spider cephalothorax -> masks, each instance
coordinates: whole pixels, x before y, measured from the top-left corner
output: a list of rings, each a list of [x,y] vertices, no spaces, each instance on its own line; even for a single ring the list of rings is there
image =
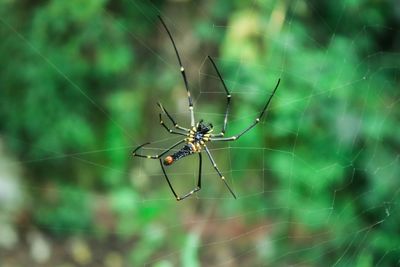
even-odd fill
[[[186,143],[180,150],[173,154],[166,157],[163,162],[166,166],[170,165],[182,158],[196,153],[200,153],[202,148],[206,142],[210,141],[211,133],[213,129],[213,125],[211,124],[205,125],[201,119],[194,128],[190,130],[187,138],[185,139]]]
[[[191,123],[189,128],[182,127],[177,124],[173,118],[159,102],[158,104],[161,110],[159,115],[160,123],[169,133],[187,137],[176,143],[158,155],[144,155],[136,153],[142,147],[151,143],[146,143],[139,146],[133,151],[133,156],[151,159],[158,159],[160,163],[163,173],[172,192],[177,200],[182,200],[200,190],[201,186],[202,156],[204,150],[212,164],[213,167],[232,195],[237,198],[229,186],[214,160],[212,155],[206,144],[208,141],[234,141],[238,139],[256,125],[264,115],[270,102],[276,91],[280,82],[280,78],[278,81],[273,92],[269,97],[261,112],[252,124],[236,135],[229,137],[224,137],[227,125],[231,96],[217,67],[212,58],[208,57],[212,64],[226,92],[227,102],[223,125],[220,133],[216,134],[212,134],[213,128],[213,124],[204,124],[202,119],[196,125],[195,122],[193,103],[184,68],[174,41],[170,32],[161,17],[159,18],[168,34],[174,48],[180,67],[180,71],[182,75],[188,98],[190,119]],[[178,160],[195,153],[199,155],[199,169],[197,185],[194,189],[181,197],[177,195],[166,173],[164,166],[169,166]],[[167,116],[176,130],[171,129],[163,122],[163,115]],[[176,147],[183,144],[185,145],[176,152],[167,156],[162,160],[163,156]]]
[[[203,145],[205,143],[203,142],[209,141],[210,135],[213,130],[213,126],[211,123],[207,125],[203,123],[203,120],[201,120],[197,123],[196,127],[193,127],[192,130],[189,131],[189,137],[187,140],[194,143]]]

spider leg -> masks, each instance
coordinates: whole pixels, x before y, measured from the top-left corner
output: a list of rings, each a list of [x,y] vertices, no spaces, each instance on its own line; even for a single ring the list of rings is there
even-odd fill
[[[231,95],[218,69],[215,63],[211,57],[209,55],[208,58],[211,62],[224,88],[227,96],[227,102],[225,114],[224,119],[223,127],[220,133],[219,134],[211,135],[214,137],[223,137],[225,133],[228,119],[229,108],[230,108]]]
[[[158,155],[147,155],[137,154],[136,152],[141,148],[149,144],[152,144],[149,142],[145,143],[137,147],[137,148],[133,150],[132,155],[138,157],[146,158],[151,159],[158,159],[160,158],[168,152],[180,144],[185,142],[185,140],[181,140],[165,150],[160,154]]]
[[[172,36],[164,21],[162,20],[161,16],[158,16],[163,26],[167,32],[172,43],[178,60],[180,67],[180,71],[182,75],[184,82],[185,87],[187,92],[189,107],[190,114],[191,118],[191,127],[193,127],[195,126],[195,122],[193,110],[193,103],[191,95],[189,89],[189,87],[186,75],[185,70],[183,66],[176,46]]]
[[[178,196],[173,188],[171,183],[167,175],[163,164],[161,159],[160,158],[160,163],[163,173],[172,192],[177,200],[178,201],[182,200],[190,196],[201,189],[201,181],[202,161],[202,157],[201,153],[198,153],[199,157],[199,172],[197,186],[192,190],[183,196],[181,197]]]
[[[240,133],[236,135],[229,137],[214,137],[216,138],[211,137],[210,140],[211,141],[234,141],[238,139],[244,134],[250,130],[256,125],[260,122],[260,120],[263,116],[266,111],[268,106],[278,87],[280,82],[280,79],[278,79],[278,81],[273,92],[270,96],[262,111],[261,112],[254,122]]]
[[[217,166],[207,146],[204,145],[205,150],[214,168],[226,186],[235,199],[237,198],[233,191],[228,184],[225,179],[225,178],[220,171]]]
[[[157,104],[163,113],[167,115],[167,116],[170,120],[174,126],[176,128],[183,131],[187,132],[191,131],[189,129],[179,126],[173,118],[163,106],[159,101]],[[160,115],[160,124],[162,120],[161,117],[161,113]],[[166,127],[165,125],[164,127]],[[168,130],[169,132],[169,129]]]
[[[162,118],[162,114],[160,112],[159,117],[160,119],[160,123],[167,131],[168,132],[172,134],[175,134],[185,136],[189,136],[189,134],[185,133],[178,132],[173,130],[169,129],[164,122]]]

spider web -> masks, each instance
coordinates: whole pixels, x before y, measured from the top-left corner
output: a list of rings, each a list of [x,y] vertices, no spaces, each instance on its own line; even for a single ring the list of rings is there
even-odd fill
[[[285,6],[280,6],[268,17],[282,22],[280,31],[256,29],[249,33],[244,33],[240,23],[227,25],[211,24],[205,26],[215,35],[226,36],[225,43],[236,34],[248,34],[269,42],[270,56],[254,63],[250,49],[229,52],[229,46],[246,44],[223,43],[228,53],[222,56],[208,48],[196,56],[189,43],[183,36],[188,34],[190,25],[178,24],[169,12],[162,12],[149,2],[149,6],[164,17],[175,39],[189,77],[189,83],[194,99],[196,120],[203,119],[214,124],[216,131],[222,127],[226,98],[222,85],[207,59],[208,54],[214,58],[232,95],[232,102],[228,122],[227,136],[235,134],[255,120],[279,77],[283,81],[260,124],[238,141],[209,145],[218,166],[239,198],[234,201],[204,154],[203,163],[202,190],[183,202],[176,202],[168,188],[157,161],[137,159],[129,173],[90,159],[90,155],[116,150],[128,151],[147,140],[138,141],[131,146],[111,146],[95,150],[17,161],[21,164],[33,164],[69,158],[80,161],[86,165],[125,175],[131,179],[135,192],[133,213],[138,216],[137,210],[155,210],[159,215],[153,219],[140,231],[139,242],[129,247],[143,251],[145,266],[200,266],[195,259],[209,266],[245,266],[322,265],[320,259],[329,260],[328,264],[338,266],[373,263],[378,266],[391,266],[399,252],[399,243],[384,247],[380,242],[388,235],[377,236],[396,222],[399,188],[399,151],[382,156],[381,150],[387,145],[383,139],[398,110],[400,95],[389,90],[395,86],[388,80],[381,80],[381,73],[393,75],[392,81],[398,81],[398,53],[389,54],[381,51],[369,51],[358,60],[354,59],[353,48],[363,45],[364,37],[370,31],[383,29],[378,25],[363,25],[349,43],[341,39],[337,31],[350,7],[342,6],[342,14],[333,27],[325,22],[322,15],[311,5],[297,0],[285,18],[279,18]],[[163,51],[156,51],[141,37],[121,23],[121,28],[158,58],[165,71],[174,73],[177,86],[160,93],[167,99],[165,106],[182,126],[189,125],[186,98],[175,56],[165,33],[159,26],[159,35],[163,35]],[[126,126],[104,109],[97,101],[87,94],[63,71],[11,25],[3,21],[38,57],[38,61],[49,65],[92,103],[98,117],[111,121],[126,136],[133,139]],[[185,193],[197,184],[198,157],[192,156],[179,161],[167,170],[177,192]],[[296,14],[305,8],[312,10],[331,35],[327,45],[304,32],[301,45],[292,33],[296,30]],[[153,144],[142,153],[157,153],[180,139],[159,128],[151,133]],[[261,15],[256,8],[258,2],[254,1],[251,9],[237,21],[250,24]],[[125,224],[113,231],[116,235],[129,239],[132,234],[131,225]],[[109,195],[93,195],[92,204],[98,207],[110,200]],[[155,104],[148,109],[146,117],[159,127]],[[387,57],[393,57],[393,64],[371,69],[375,62],[386,62]],[[89,237],[96,237],[103,229],[96,228],[82,231]],[[74,236],[69,242],[84,252],[82,240]],[[30,239],[46,242],[46,235],[34,231]],[[373,176],[374,187],[362,187],[366,175]],[[107,252],[121,250],[120,242],[108,244]],[[101,264],[106,261],[102,255],[94,253],[93,264]],[[316,148],[315,143],[326,144],[327,150],[309,151],[309,147]],[[296,55],[299,45],[309,47],[308,54]],[[83,196],[78,192],[70,192],[68,197],[79,201]],[[386,186],[390,185],[383,196],[378,196],[378,188]],[[330,115],[329,108],[338,106],[342,112]],[[369,253],[373,246],[380,248],[378,257]],[[370,140],[359,141],[365,132],[370,133]],[[23,203],[36,196],[18,196]],[[314,64],[306,67],[307,57],[314,58]],[[315,131],[315,140],[307,140],[310,131]],[[368,206],[355,207],[361,198]],[[332,121],[320,121],[320,113]],[[66,233],[73,232],[73,228],[61,228]],[[266,81],[270,84],[268,88],[259,87]],[[233,76],[223,75],[233,68]],[[143,11],[143,19],[152,20]],[[119,261],[108,254],[114,264]],[[161,205],[166,213],[157,210]],[[259,73],[265,73],[265,77],[257,77]],[[133,253],[134,262],[139,256]],[[178,243],[174,237],[181,237]],[[13,165],[6,161],[5,166]],[[37,188],[38,195],[42,188]]]

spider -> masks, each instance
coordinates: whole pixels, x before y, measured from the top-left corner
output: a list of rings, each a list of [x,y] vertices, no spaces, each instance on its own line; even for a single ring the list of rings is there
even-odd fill
[[[191,125],[189,129],[178,125],[174,119],[163,106],[160,102],[157,103],[161,111],[159,118],[161,126],[167,130],[170,134],[180,135],[186,137],[165,150],[161,154],[155,155],[145,155],[137,153],[138,150],[147,145],[151,144],[150,142],[144,143],[133,150],[132,154],[136,157],[140,157],[150,159],[158,159],[163,173],[170,188],[177,201],[183,200],[201,189],[202,167],[202,153],[204,150],[218,175],[234,198],[236,199],[236,196],[219,169],[207,145],[208,142],[229,141],[235,141],[258,124],[266,112],[267,108],[279,85],[280,79],[278,81],[273,92],[269,97],[261,112],[252,124],[236,135],[229,137],[224,137],[227,125],[229,109],[231,101],[231,95],[213,59],[209,55],[208,57],[214,68],[225,90],[227,99],[223,125],[220,133],[216,134],[212,134],[213,126],[211,123],[205,123],[202,119],[195,123],[193,102],[191,96],[185,71],[179,54],[173,38],[168,28],[162,18],[158,16],[172,43],[180,66],[180,70],[187,93]],[[183,196],[178,196],[174,189],[166,172],[165,167],[169,166],[175,162],[185,157],[193,154],[197,154],[199,158],[199,169],[198,173],[197,186]],[[163,115],[166,115],[171,122],[175,129],[170,129],[163,120]],[[183,144],[183,146],[175,153],[167,155],[172,149]],[[164,154],[166,157],[162,160]]]

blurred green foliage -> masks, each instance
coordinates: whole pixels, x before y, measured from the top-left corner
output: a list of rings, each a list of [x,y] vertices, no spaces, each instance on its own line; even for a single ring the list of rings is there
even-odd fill
[[[283,266],[292,264],[350,266],[393,266],[398,263],[400,238],[398,234],[400,174],[399,80],[400,74],[400,15],[396,1],[345,0],[341,1],[176,1],[40,1],[3,1],[0,6],[0,53],[3,65],[0,71],[0,137],[8,152],[20,160],[26,203],[6,219],[21,229],[38,228],[51,237],[81,236],[87,240],[107,243],[111,235],[123,244],[122,257],[130,267],[148,263],[153,266],[206,266],[229,262],[238,266]],[[225,190],[214,174],[206,174],[199,198],[178,204],[174,201],[156,162],[132,159],[130,152],[133,147],[150,140],[172,138],[159,127],[156,103],[159,99],[180,120],[187,122],[185,93],[171,43],[156,17],[159,13],[165,18],[175,38],[188,74],[199,114],[212,121],[217,129],[221,127],[225,102],[222,88],[206,58],[208,53],[214,57],[233,96],[228,134],[237,133],[253,120],[279,77],[283,80],[263,123],[216,155],[220,168],[229,175],[240,200],[208,198],[218,196],[218,189]],[[193,173],[197,162],[175,168],[175,174]],[[265,231],[254,240],[246,236],[260,225]],[[176,185],[184,187],[184,179],[175,179]],[[220,222],[206,223],[210,219],[223,218]],[[110,262],[118,262],[113,253]],[[29,218],[21,221],[21,214]]]

